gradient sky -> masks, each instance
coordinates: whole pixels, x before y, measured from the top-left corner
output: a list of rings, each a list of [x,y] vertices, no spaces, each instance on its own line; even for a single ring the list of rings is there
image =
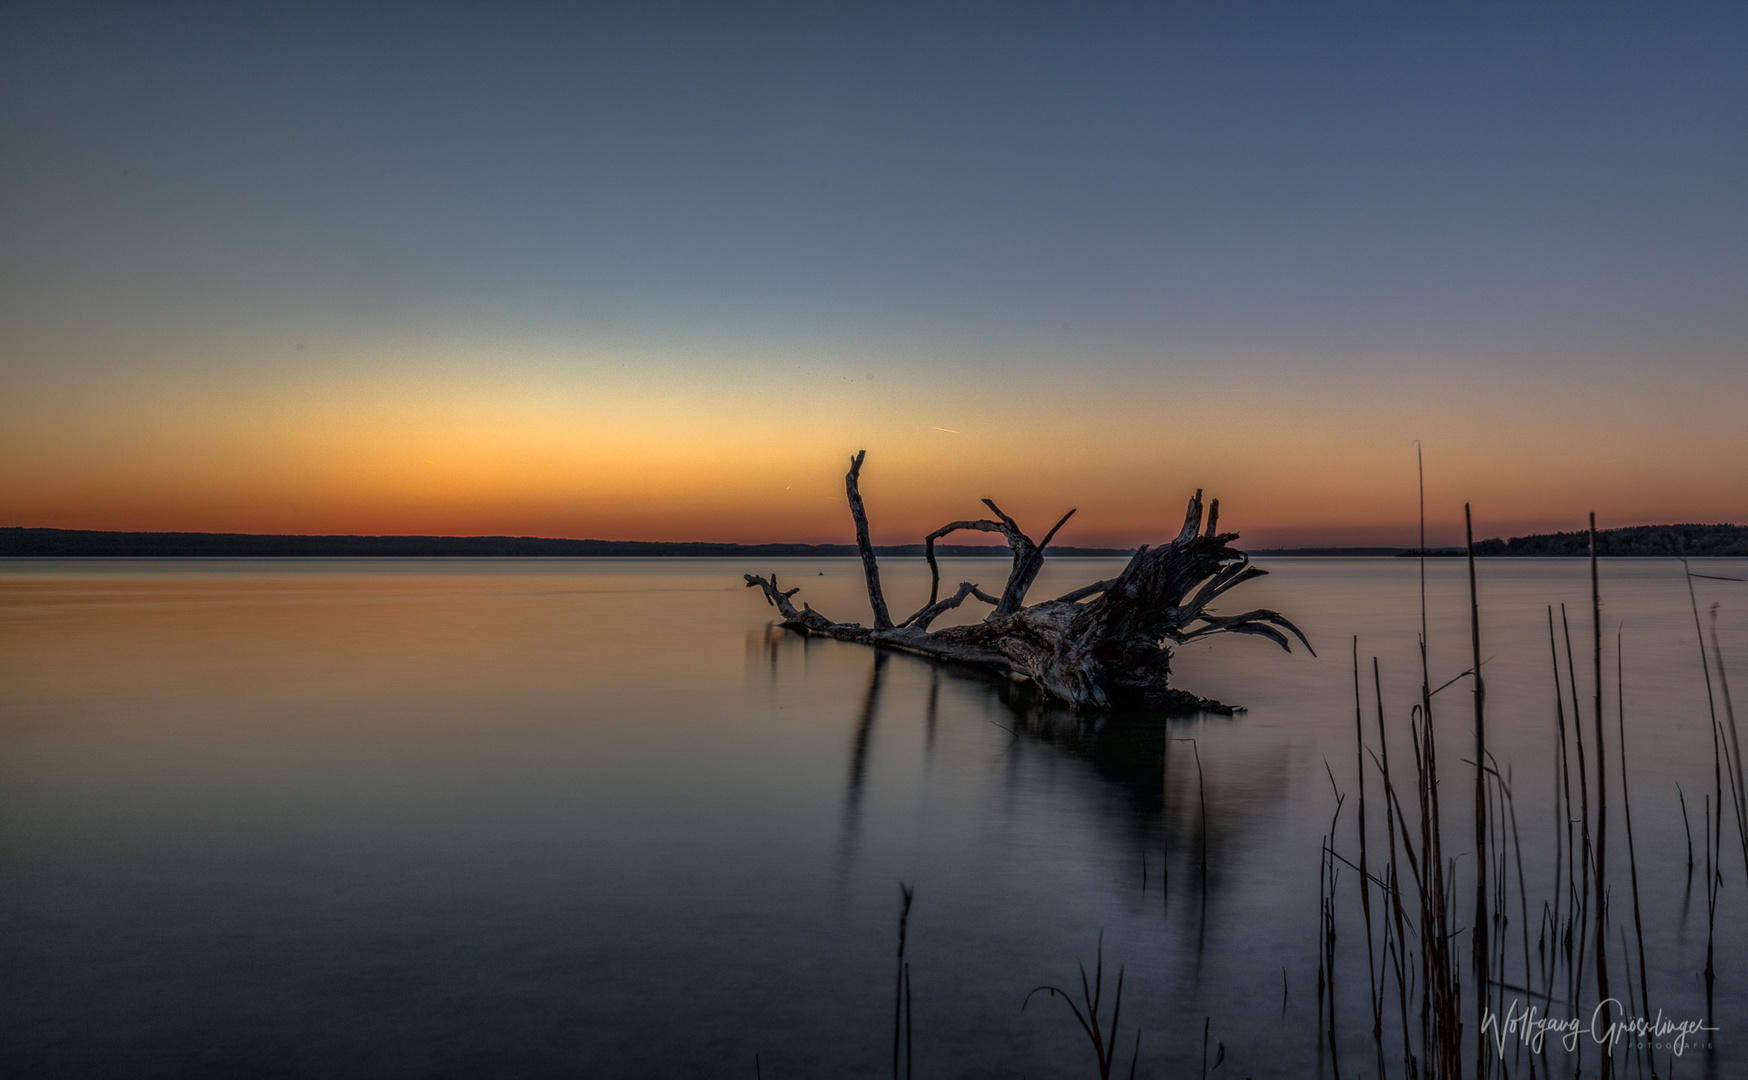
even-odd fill
[[[1482,536],[1601,524],[1748,519],[1748,5],[749,5],[9,5],[0,16],[0,525],[269,532],[498,533],[629,539],[848,541],[842,471],[858,448],[877,542],[906,542],[992,497],[1038,532],[1075,505],[1063,544],[1129,544],[1172,534],[1189,491],[1205,487],[1252,546],[1414,542],[1416,438],[1424,445],[1433,542],[1457,541],[1466,499]]]

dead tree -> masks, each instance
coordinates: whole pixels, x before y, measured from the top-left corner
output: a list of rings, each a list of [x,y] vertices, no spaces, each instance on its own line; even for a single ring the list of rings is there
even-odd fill
[[[1067,514],[1036,544],[992,500],[983,500],[999,520],[962,520],[945,525],[925,537],[925,555],[931,570],[930,602],[896,625],[887,606],[857,482],[866,451],[855,454],[845,481],[875,624],[836,623],[805,604],[798,610],[791,601],[800,588],[780,589],[775,576],[744,575],[748,587],[760,587],[788,629],[903,651],[978,668],[1036,685],[1043,693],[1077,708],[1096,709],[1119,704],[1143,704],[1171,710],[1232,711],[1227,707],[1168,685],[1173,645],[1220,633],[1251,634],[1268,638],[1290,652],[1289,632],[1311,650],[1303,633],[1281,614],[1264,608],[1222,617],[1207,610],[1209,604],[1235,586],[1266,573],[1229,545],[1239,534],[1217,532],[1218,499],[1209,504],[1204,530],[1201,490],[1190,499],[1182,530],[1168,545],[1141,548],[1116,578],[1094,582],[1048,601],[1026,607],[1025,596],[1041,568],[1045,548],[1074,511]],[[941,599],[934,545],[938,538],[963,529],[1003,534],[1014,555],[1002,594],[995,597],[964,581],[952,595]],[[929,632],[929,623],[972,598],[994,607],[982,622]]]

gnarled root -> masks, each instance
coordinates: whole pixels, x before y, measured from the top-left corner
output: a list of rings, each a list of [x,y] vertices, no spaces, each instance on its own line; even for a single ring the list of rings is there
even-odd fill
[[[983,501],[1000,520],[952,521],[924,538],[933,581],[929,603],[896,626],[888,613],[857,482],[865,453],[856,454],[845,482],[876,625],[834,622],[804,604],[798,611],[790,601],[799,589],[781,590],[775,579],[745,574],[747,587],[760,587],[785,627],[910,652],[1030,681],[1045,694],[1078,708],[1100,708],[1119,703],[1139,703],[1175,711],[1232,711],[1226,707],[1169,686],[1172,645],[1219,633],[1241,633],[1266,637],[1290,652],[1289,633],[1311,650],[1303,633],[1280,613],[1262,608],[1232,616],[1214,615],[1206,607],[1233,587],[1266,573],[1230,544],[1239,534],[1217,532],[1218,500],[1210,503],[1204,532],[1201,491],[1190,499],[1181,533],[1167,545],[1140,548],[1120,574],[1028,608],[1023,601],[1041,566],[1045,547],[1074,512],[1070,510],[1037,545],[989,499]],[[996,597],[965,581],[952,596],[940,600],[933,541],[952,532],[966,529],[1002,533],[1013,551],[1013,564],[1001,595]],[[928,632],[929,623],[972,597],[995,607],[983,622]]]

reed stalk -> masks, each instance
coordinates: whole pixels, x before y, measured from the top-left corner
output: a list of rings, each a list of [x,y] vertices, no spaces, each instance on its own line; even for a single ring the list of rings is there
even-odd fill
[[[1461,1077],[1460,973],[1452,959],[1450,926],[1455,919],[1446,885],[1446,863],[1442,851],[1442,825],[1428,652],[1429,636],[1426,585],[1426,546],[1423,448],[1416,442],[1419,501],[1419,566],[1421,631],[1419,645],[1422,675],[1419,727],[1415,729],[1418,790],[1421,812],[1423,880],[1421,929],[1423,974],[1422,1022],[1424,1047],[1428,1047],[1428,1063],[1433,1076]],[[1430,880],[1430,892],[1423,886]]]
[[[1481,668],[1478,595],[1475,569],[1472,518],[1469,504],[1465,504],[1465,519],[1469,584],[1474,687],[1475,789],[1474,827],[1475,838],[1476,894],[1475,916],[1472,928],[1472,963],[1477,984],[1476,1003],[1476,1076],[1484,1078],[1491,1070],[1489,1059],[1490,1045],[1483,1029],[1490,996],[1490,953],[1487,914],[1488,849],[1488,799],[1485,780],[1485,688]]]
[[[1453,898],[1447,888],[1447,865],[1442,850],[1441,802],[1437,769],[1436,730],[1433,718],[1426,642],[1423,637],[1420,648],[1423,678],[1421,690],[1420,725],[1416,730],[1419,772],[1418,787],[1421,801],[1422,862],[1431,885],[1422,891],[1423,1017],[1423,1045],[1429,1047],[1427,1059],[1431,1077],[1461,1077],[1461,977],[1452,953]]]
[[[1712,796],[1707,794],[1705,808],[1705,848],[1708,920],[1706,954],[1706,963],[1703,973],[1706,992],[1707,1025],[1714,1024],[1715,952],[1715,932],[1717,887],[1720,876],[1714,865],[1714,855],[1720,854],[1714,843]]]
[[[1572,893],[1575,883],[1572,848],[1569,843],[1564,845],[1564,861],[1566,904],[1561,904],[1561,865],[1563,836],[1569,838],[1573,821],[1570,772],[1563,693],[1559,677],[1558,652],[1554,633],[1553,610],[1550,604],[1547,609],[1550,649],[1555,695],[1559,755],[1555,799],[1556,827],[1555,831],[1556,861],[1554,912],[1565,911],[1569,928],[1572,908]],[[1569,929],[1564,937],[1569,963],[1571,942]],[[1560,812],[1562,797],[1565,811],[1562,819]],[[1560,936],[1556,925],[1556,938]]]
[[[1319,972],[1319,991],[1320,1011],[1327,1000],[1326,1032],[1331,1058],[1332,1080],[1339,1080],[1339,1054],[1336,1023],[1336,982],[1335,978],[1336,940],[1335,905],[1339,872],[1334,846],[1340,815],[1345,799],[1334,779],[1332,771],[1325,760],[1326,769],[1337,801],[1327,836],[1323,839],[1320,876],[1320,906],[1323,952]]]
[[[1036,986],[1022,1002],[1022,1014],[1036,992],[1047,992],[1053,1001],[1059,996],[1070,1009],[1094,1048],[1099,1077],[1103,1080],[1108,1080],[1114,1061],[1123,990],[1124,968],[1120,966],[1116,984],[1112,1015],[1107,1029],[1101,1019],[1103,979],[1102,970],[1102,930],[1099,934],[1094,978],[1089,982],[1083,963],[1078,963],[1081,982],[1083,1009],[1066,990],[1050,985]],[[1134,1077],[1138,1060],[1140,1034],[1138,1029],[1129,1077]]]
[[[1716,894],[1722,867],[1714,864],[1721,863],[1722,755],[1720,744],[1720,730],[1711,676],[1693,583],[1693,575],[1678,539],[1678,555],[1683,567],[1700,655],[1707,696],[1710,730],[1714,753],[1714,797],[1707,796],[1705,818],[1705,850],[1708,922],[1707,941],[1707,960],[1704,973],[1707,1001],[1707,1024],[1713,1023],[1713,991],[1715,982],[1714,953]]]
[[[905,1043],[905,1080],[911,1080],[913,1073],[913,1039],[914,1029],[912,1021],[912,1005],[910,965],[907,960],[903,966],[904,976]]]
[[[1514,853],[1520,903],[1520,928],[1524,967],[1524,987],[1527,994],[1532,981],[1528,935],[1526,887],[1520,834],[1515,813],[1515,800],[1511,789],[1509,772],[1503,787],[1506,809],[1510,826],[1511,848]],[[1504,961],[1502,952],[1501,974],[1504,975]]]
[[[1686,844],[1686,867],[1689,880],[1690,880],[1694,864],[1691,841],[1691,830],[1688,813],[1685,803],[1685,795],[1677,781],[1678,795],[1682,811]]]
[[[1200,839],[1200,857],[1199,868],[1202,881],[1202,890],[1206,892],[1208,841],[1208,820],[1205,796],[1204,774],[1199,755],[1199,746],[1195,738],[1180,738],[1175,741],[1191,743],[1197,770],[1198,785]]]
[[[1713,648],[1728,729],[1731,759],[1733,763],[1732,778],[1732,793],[1743,857],[1744,873],[1748,876],[1748,774],[1744,773],[1737,727],[1717,630],[1718,604],[1713,604],[1710,609]]]
[[[1363,711],[1361,694],[1358,641],[1357,634],[1353,639],[1353,667],[1358,795],[1359,872],[1363,919],[1365,923],[1369,993],[1368,1001],[1373,1019],[1372,1031],[1380,1077],[1385,1072],[1382,1036],[1382,1003],[1377,984],[1376,958],[1370,899],[1371,887],[1367,848],[1366,795],[1363,735]]]
[[[1637,943],[1639,978],[1639,1000],[1643,1005],[1639,1015],[1650,1016],[1647,969],[1642,916],[1628,780],[1624,716],[1624,662],[1621,636],[1617,632],[1617,714],[1618,718],[1623,814],[1627,836],[1634,926]],[[1657,1078],[1655,1060],[1653,1055],[1650,1063],[1653,1080]],[[1626,955],[1623,927],[1623,955]],[[1629,994],[1631,990],[1631,981],[1629,976]]]
[[[1592,874],[1592,849],[1589,812],[1590,803],[1588,774],[1569,622],[1565,604],[1561,604],[1561,619],[1568,664],[1569,685],[1573,702],[1573,728],[1580,783],[1580,840],[1583,848],[1580,853],[1581,885],[1577,923],[1578,938],[1573,954],[1577,960],[1571,965],[1568,996],[1574,1019],[1578,1015],[1587,951]],[[1581,1060],[1583,1044],[1579,1042]]]
[[[1390,898],[1395,932],[1394,965],[1398,989],[1405,1076],[1417,1075],[1417,1061],[1412,1049],[1407,1009],[1409,989],[1406,983],[1406,918],[1401,896],[1401,882],[1396,843],[1396,797],[1390,770],[1384,705],[1381,690],[1381,673],[1378,658],[1373,657],[1377,723],[1380,739],[1378,763],[1385,789],[1386,833],[1389,849]],[[1386,922],[1387,936],[1391,926]]]
[[[1600,598],[1595,519],[1593,511],[1589,520],[1589,550],[1593,616],[1593,651],[1595,684],[1594,709],[1597,773],[1597,828],[1595,846],[1597,907],[1595,918],[1596,973],[1599,1007],[1605,1031],[1611,1017],[1606,940],[1606,906],[1607,812],[1602,677],[1602,640],[1600,614]],[[1604,1053],[1601,1060],[1601,1078],[1607,1080],[1613,1075],[1613,1055]]]

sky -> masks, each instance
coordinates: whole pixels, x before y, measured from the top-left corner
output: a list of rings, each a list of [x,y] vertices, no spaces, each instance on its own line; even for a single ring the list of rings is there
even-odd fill
[[[3,4],[0,16],[0,525],[137,530],[535,535],[610,539],[848,542],[842,474],[858,449],[875,542],[906,543],[993,498],[1036,535],[1076,506],[1059,544],[1128,545],[1171,536],[1194,489],[1222,499],[1222,520],[1255,547],[1416,542],[1416,448],[1424,453],[1430,543],[1460,542],[1466,501],[1479,536],[1641,523],[1748,520],[1748,5],[1633,4],[1315,5],[1261,4]]]

